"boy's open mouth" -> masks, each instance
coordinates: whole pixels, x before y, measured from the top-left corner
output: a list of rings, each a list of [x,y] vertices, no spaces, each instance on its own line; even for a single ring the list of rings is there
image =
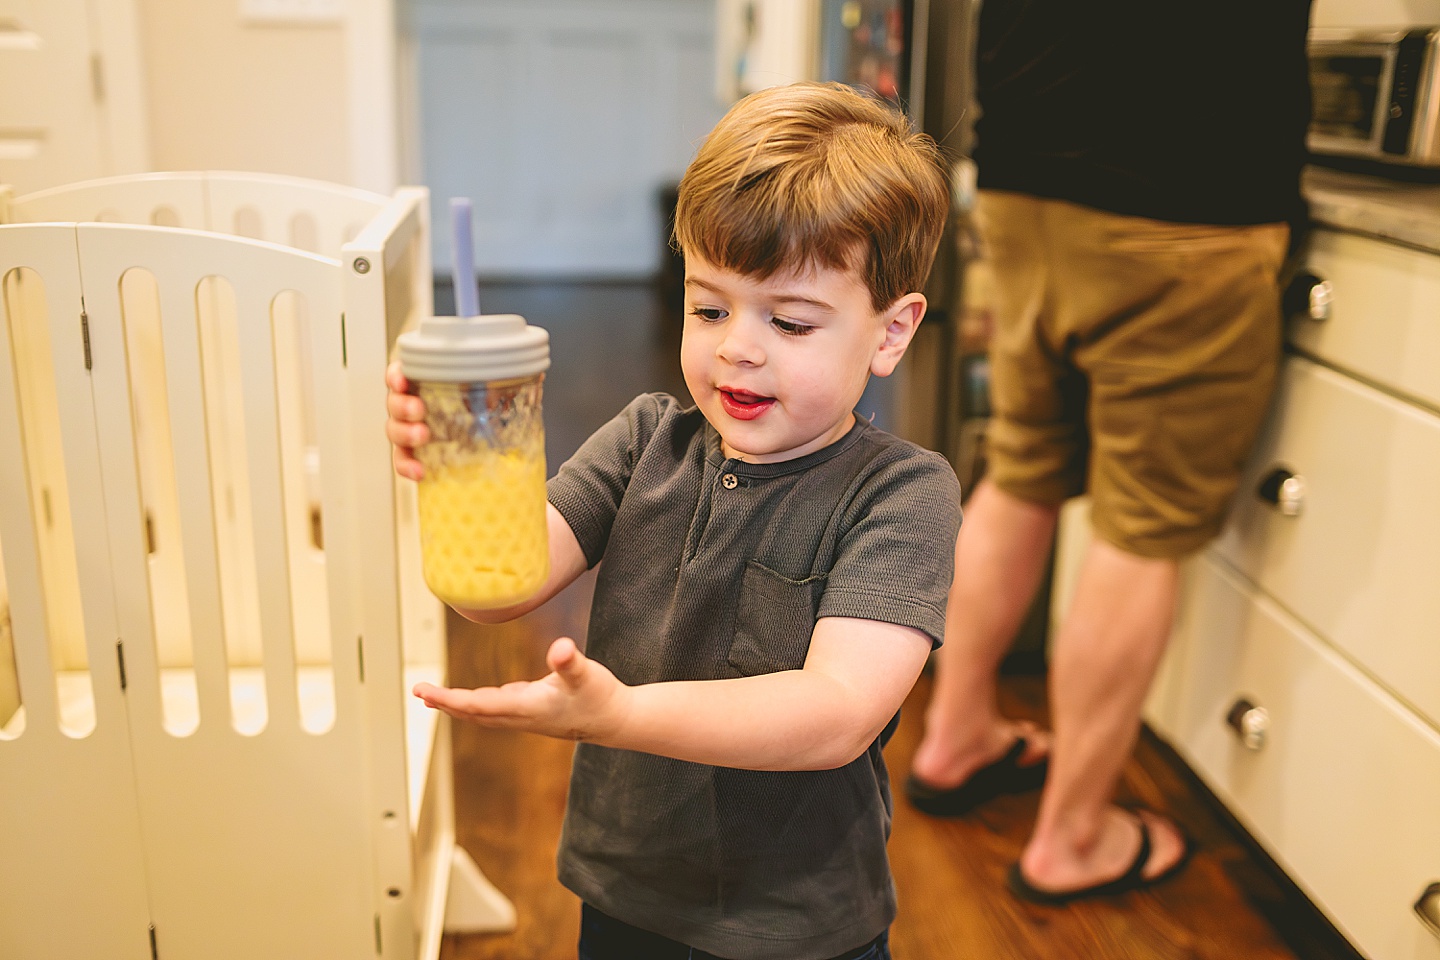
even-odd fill
[[[722,407],[728,415],[736,419],[749,420],[757,418],[774,404],[775,398],[762,396],[740,390],[722,389],[718,390]]]

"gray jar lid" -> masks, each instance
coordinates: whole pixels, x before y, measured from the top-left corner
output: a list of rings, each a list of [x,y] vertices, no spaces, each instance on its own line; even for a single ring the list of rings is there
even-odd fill
[[[547,330],[529,324],[518,314],[466,317],[431,317],[421,320],[417,328],[398,336],[398,352],[405,378],[415,381],[480,382],[527,377],[547,370],[550,362]]]

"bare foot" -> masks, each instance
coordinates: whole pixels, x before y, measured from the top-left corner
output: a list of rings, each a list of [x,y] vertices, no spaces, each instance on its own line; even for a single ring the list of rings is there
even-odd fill
[[[1149,831],[1150,853],[1140,874],[1141,880],[1148,882],[1164,876],[1180,865],[1187,853],[1186,842],[1178,827],[1168,819],[1146,810],[1128,811],[1111,806],[1099,836],[1088,850],[1047,849],[1033,839],[1021,858],[1020,869],[1023,879],[1032,887],[1044,894],[1064,896],[1109,883],[1123,877],[1136,861],[1143,843],[1141,821]]]
[[[927,733],[912,759],[911,772],[916,779],[937,790],[947,790],[959,786],[977,770],[1000,759],[1013,747],[1017,739],[1023,738],[1027,745],[1018,760],[1019,767],[1030,767],[1048,758],[1051,748],[1051,733],[1041,729],[1031,721],[1006,721],[993,727],[982,742],[959,749],[941,742],[941,738]]]

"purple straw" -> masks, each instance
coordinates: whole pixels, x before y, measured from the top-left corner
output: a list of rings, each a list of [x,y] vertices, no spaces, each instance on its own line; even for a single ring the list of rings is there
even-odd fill
[[[453,283],[456,305],[456,315],[460,317],[473,317],[479,315],[478,293],[476,282],[473,247],[472,204],[470,198],[458,197],[450,199],[453,241]]]

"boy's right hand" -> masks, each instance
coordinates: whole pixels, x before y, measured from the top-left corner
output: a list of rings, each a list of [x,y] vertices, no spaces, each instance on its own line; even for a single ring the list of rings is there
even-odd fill
[[[517,729],[561,739],[604,742],[624,725],[632,700],[631,688],[619,681],[605,665],[585,657],[570,638],[561,637],[552,643],[545,659],[552,673],[536,681],[513,681],[502,686],[473,689],[439,687],[426,683],[417,683],[411,692],[432,708],[439,709],[453,717],[496,728]]]
[[[419,481],[424,475],[423,465],[415,456],[415,448],[429,441],[430,434],[425,422],[425,405],[420,398],[411,394],[409,381],[403,375],[399,361],[394,361],[387,367],[385,376],[388,389],[386,435],[394,447],[393,458],[395,470],[400,476]]]

